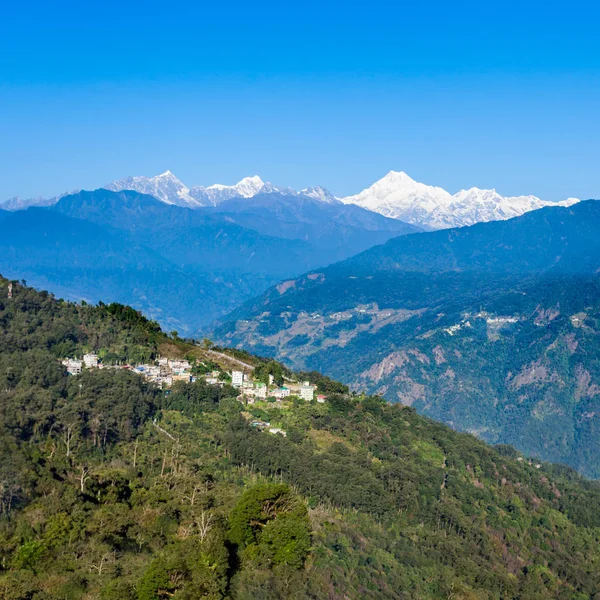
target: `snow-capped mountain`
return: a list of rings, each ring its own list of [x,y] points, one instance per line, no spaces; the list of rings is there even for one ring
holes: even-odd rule
[[[439,229],[466,226],[481,222],[509,219],[546,206],[570,206],[580,200],[572,198],[559,202],[544,201],[535,196],[504,197],[495,190],[480,189],[475,187],[452,194],[442,188],[415,181],[404,172],[391,171],[381,179],[358,194],[340,199],[321,186],[310,187],[299,191],[288,188],[278,188],[256,176],[244,178],[234,185],[214,184],[206,187],[202,186],[188,187],[169,170],[155,177],[136,176],[114,181],[103,187],[112,191],[132,190],[150,195],[165,203],[195,209],[217,206],[230,199],[250,199],[259,194],[271,194],[302,197],[329,204],[354,204],[376,213],[427,229]],[[51,206],[66,194],[52,198],[12,199],[0,204],[0,209],[14,211],[33,206]]]
[[[326,203],[331,204],[335,204],[341,201],[328,190],[321,186],[316,186],[307,188],[300,191],[299,194]]]
[[[172,172],[168,171],[160,175],[153,177],[130,177],[112,182],[103,187],[113,191],[132,190],[151,195],[165,203],[192,208],[197,208],[209,206],[215,206],[234,197],[250,198],[261,192],[265,193],[279,191],[272,184],[263,182],[260,177],[256,176],[244,178],[234,185],[215,184],[207,187],[199,186],[188,188]]]
[[[304,196],[326,203],[340,202],[332,193],[320,186],[308,188],[299,192],[289,188],[277,188],[269,182],[265,182],[258,176],[245,177],[234,185],[215,184],[208,186],[196,186],[189,188],[170,171],[160,174],[152,177],[136,176],[112,181],[102,187],[111,191],[131,190],[150,195],[165,203],[195,209],[216,206],[228,200],[235,198],[252,198],[260,193],[276,193],[287,196]],[[67,193],[56,197],[48,198],[39,197],[30,199],[12,198],[0,204],[0,209],[15,211],[32,206],[52,206]]]
[[[272,184],[263,182],[259,176],[253,176],[244,178],[234,185],[214,184],[208,187],[198,186],[191,188],[190,192],[193,197],[204,206],[216,206],[221,203],[232,198],[251,198],[260,193],[268,193],[278,191]]]
[[[545,201],[533,196],[503,197],[494,190],[484,190],[477,188],[462,190],[453,195],[442,188],[428,185],[415,181],[403,172],[390,171],[387,175],[368,188],[356,195],[340,199],[347,204],[356,204],[372,211],[416,225],[437,229],[466,226],[474,223],[508,219],[545,206],[570,206],[580,200],[572,198],[559,202]]]
[[[193,197],[189,188],[182,183],[170,170],[164,173],[155,177],[136,176],[114,181],[104,186],[108,190],[114,191],[131,190],[150,195],[166,203],[181,206],[195,208],[206,205]]]
[[[570,206],[580,201],[576,198],[571,198],[558,202],[544,201],[534,195],[506,197],[501,196],[495,189],[487,190],[474,187],[467,190],[461,190],[453,195],[453,201],[449,208],[453,218],[445,217],[445,221],[449,222],[453,220],[457,223],[450,226],[464,226],[484,221],[503,220],[519,216],[527,212],[549,206]],[[438,217],[438,221],[443,221],[444,219]]]

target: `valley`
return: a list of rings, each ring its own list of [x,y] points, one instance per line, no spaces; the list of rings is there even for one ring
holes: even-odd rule
[[[584,202],[570,208],[546,208],[513,220],[396,239],[340,263],[290,281],[247,303],[215,326],[214,337],[219,342],[281,359],[294,368],[317,369],[350,385],[352,389],[376,393],[494,443],[509,443],[532,456],[568,464],[593,477],[600,475],[600,466],[595,458],[598,381],[598,280],[596,272],[600,264],[598,203]]]

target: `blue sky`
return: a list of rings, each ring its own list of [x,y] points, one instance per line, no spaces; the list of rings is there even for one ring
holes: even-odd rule
[[[591,2],[296,2],[129,2],[35,1],[4,6],[0,26],[0,201],[13,196],[49,195],[80,187],[89,189],[125,175],[154,175],[169,169],[187,184],[233,183],[245,175],[257,174],[277,184],[298,187],[321,184],[340,195],[358,192],[391,169],[407,171],[414,178],[455,191],[467,186],[495,187],[503,194],[531,193],[554,200],[569,196],[600,197],[600,53],[597,37],[600,9]]]

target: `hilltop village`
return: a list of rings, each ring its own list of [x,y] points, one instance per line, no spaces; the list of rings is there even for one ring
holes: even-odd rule
[[[280,401],[296,397],[308,402],[315,401],[323,404],[327,396],[317,393],[317,387],[309,381],[299,382],[287,379],[283,385],[277,384],[273,375],[268,375],[268,381],[264,381],[254,376],[253,369],[224,371],[211,361],[198,361],[190,362],[189,360],[161,357],[151,364],[129,365],[112,365],[104,364],[96,353],[87,353],[82,359],[70,358],[61,361],[70,375],[80,375],[83,369],[126,369],[141,376],[166,390],[179,381],[190,383],[203,379],[207,384],[220,386],[229,385],[239,391],[238,399],[246,405],[262,400]]]

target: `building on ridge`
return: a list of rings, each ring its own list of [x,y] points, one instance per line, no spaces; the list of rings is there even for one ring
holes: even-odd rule
[[[77,375],[81,374],[82,370],[83,363],[81,360],[73,359],[65,359],[60,362],[66,367],[67,371],[70,375]]]
[[[235,388],[241,388],[243,385],[244,379],[244,375],[242,371],[238,371],[234,370],[231,375],[232,382],[232,386]]]
[[[85,366],[85,368],[97,368],[99,363],[99,360],[97,355],[93,353],[88,353],[83,356],[83,362]]]
[[[314,392],[315,388],[312,386],[308,385],[308,382],[304,382],[306,383],[300,388],[300,396],[303,400],[308,401],[312,401],[314,397]]]

